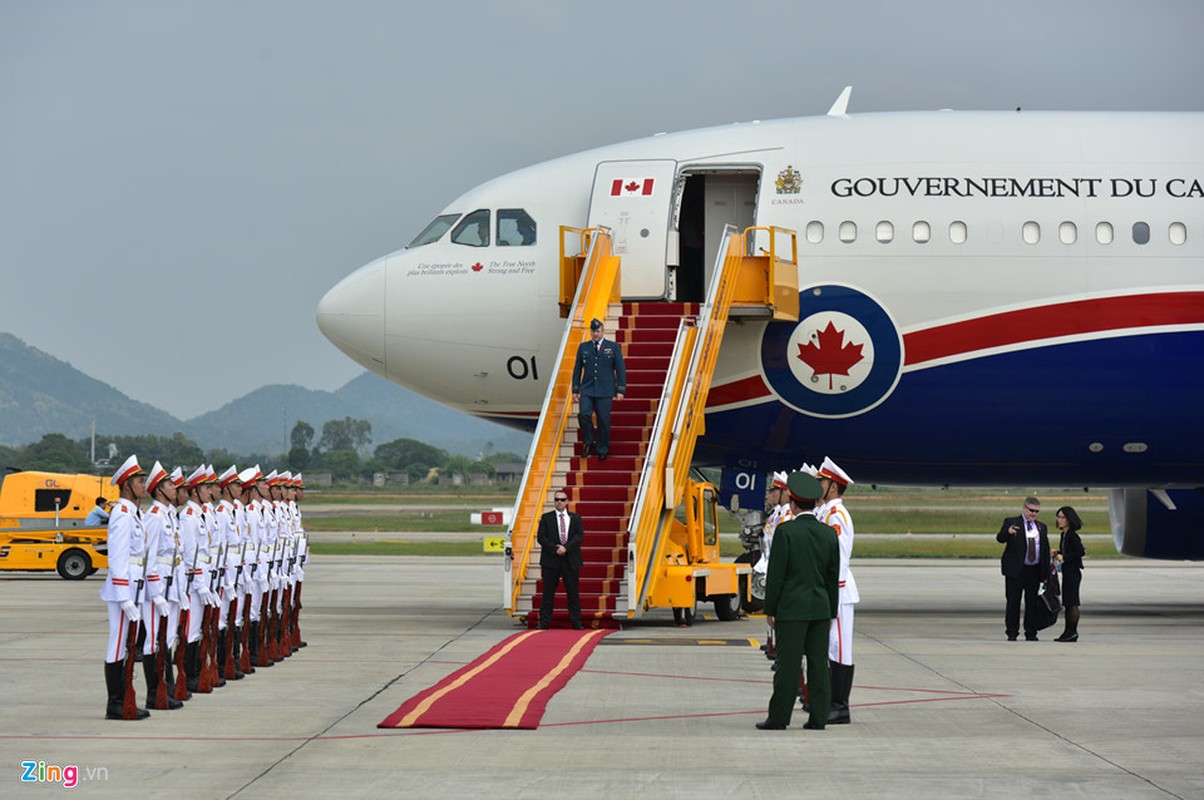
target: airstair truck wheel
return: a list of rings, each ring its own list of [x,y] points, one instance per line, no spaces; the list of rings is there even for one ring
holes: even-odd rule
[[[93,571],[90,556],[84,551],[77,548],[72,548],[63,552],[59,557],[56,568],[59,575],[65,580],[81,580],[87,577]]]

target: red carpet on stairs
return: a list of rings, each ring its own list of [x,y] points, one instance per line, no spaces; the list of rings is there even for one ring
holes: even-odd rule
[[[378,728],[405,728],[409,727],[489,729],[501,728],[536,729],[549,701],[584,664],[601,638],[610,632],[602,630],[532,630],[513,635],[430,688],[412,697],[379,724]]]
[[[570,497],[572,510],[581,515],[587,535],[582,547],[583,565],[580,588],[583,622],[588,627],[617,627],[616,613],[627,561],[627,527],[645,458],[677,331],[683,317],[698,314],[698,305],[690,304],[650,302],[624,304],[614,336],[623,349],[627,372],[627,392],[623,401],[615,401],[611,417],[611,447],[609,459],[581,458],[581,442],[575,442],[564,485]],[[568,616],[562,591],[557,593],[552,627],[568,626]],[[537,582],[527,623],[533,628],[538,624],[542,585]]]

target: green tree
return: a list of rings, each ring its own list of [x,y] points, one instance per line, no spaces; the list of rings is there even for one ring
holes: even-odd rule
[[[307,450],[312,446],[312,442],[315,435],[315,429],[308,423],[304,421],[298,421],[294,426],[290,435],[290,441],[292,449],[302,448]]]
[[[295,472],[311,469],[312,458],[309,450],[303,446],[293,446],[287,455],[286,460],[289,470]]]
[[[374,455],[375,460],[384,466],[381,471],[406,471],[412,481],[424,480],[431,468],[443,468],[448,462],[449,454],[444,450],[414,439],[401,438],[375,447]]]
[[[339,450],[359,450],[371,443],[371,425],[368,421],[346,417],[342,420],[331,420],[324,423],[318,447],[328,452]]]
[[[39,442],[28,445],[20,455],[20,466],[24,469],[71,473],[92,471],[92,466],[87,452],[75,442],[59,432],[44,435]]]
[[[354,449],[339,449],[326,452],[326,463],[334,481],[348,481],[359,474],[361,465],[359,456]]]
[[[198,466],[204,459],[204,454],[201,448],[179,431],[169,437],[153,435],[116,436],[111,438],[117,445],[121,460],[131,454],[136,454],[145,471],[158,459],[168,470],[175,466]]]

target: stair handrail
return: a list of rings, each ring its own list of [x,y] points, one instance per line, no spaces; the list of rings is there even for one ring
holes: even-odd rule
[[[727,225],[717,255],[713,281],[694,325],[696,331],[680,354],[676,345],[666,381],[666,391],[672,385],[677,395],[668,400],[664,396],[651,435],[651,446],[645,462],[628,529],[629,615],[641,611],[650,592],[665,539],[664,516],[673,513],[684,492],[697,438],[703,431],[706,400],[730,308],[746,238],[735,226]],[[678,341],[683,327],[690,324],[683,319]],[[668,454],[663,454],[663,446],[669,446]]]
[[[643,599],[647,594],[652,565],[651,553],[657,546],[661,515],[665,493],[665,472],[663,465],[667,459],[671,440],[664,432],[670,431],[669,420],[675,420],[685,378],[685,368],[688,363],[697,330],[692,320],[682,319],[677,332],[659,403],[650,436],[650,440],[628,524],[628,555],[627,580],[629,617],[643,608]]]
[[[538,520],[547,505],[547,498],[565,431],[572,412],[571,375],[578,345],[588,334],[588,321],[595,317],[606,318],[610,303],[618,299],[619,275],[619,259],[611,254],[611,235],[607,228],[579,230],[562,227],[561,246],[566,230],[580,234],[583,242],[589,241],[589,248],[582,274],[574,294],[572,313],[566,323],[561,339],[556,367],[552,372],[512,514],[506,539],[504,605],[507,611],[514,613],[522,585],[526,578]]]
[[[740,265],[746,246],[746,235],[730,224],[725,226],[724,236],[717,254],[717,263],[713,273],[715,277],[698,319],[698,324],[701,334],[695,345],[689,370],[685,402],[681,404],[674,425],[674,445],[670,453],[668,466],[675,471],[677,486],[673,498],[675,504],[680,501],[688,471],[691,466],[696,440],[705,430],[705,407],[730,309]]]

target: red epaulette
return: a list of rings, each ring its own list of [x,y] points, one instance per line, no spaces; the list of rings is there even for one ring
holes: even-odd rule
[[[159,510],[159,506],[152,506],[150,510],[150,513],[155,513],[157,514]]]

